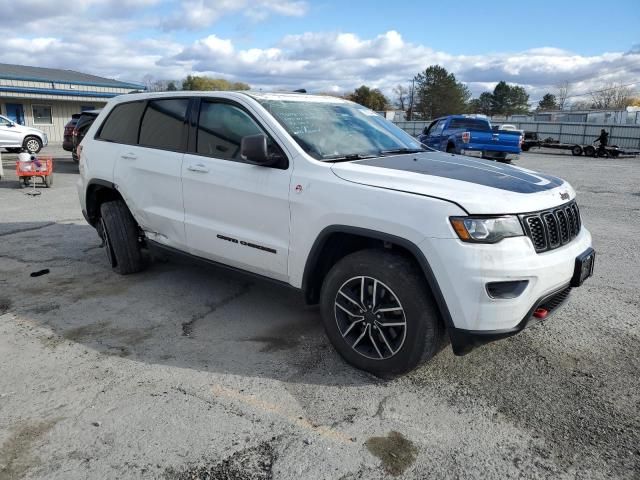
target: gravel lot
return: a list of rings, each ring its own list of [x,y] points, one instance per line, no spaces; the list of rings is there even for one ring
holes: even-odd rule
[[[48,148],[57,158],[54,187],[33,198],[19,189],[13,170],[15,155],[3,154],[6,178],[0,184],[0,480],[19,478],[42,479],[158,478],[163,479],[256,479],[499,478],[640,478],[640,329],[639,325],[640,255],[640,159],[595,159],[557,154],[527,153],[517,164],[565,177],[578,191],[583,220],[592,233],[598,255],[595,276],[573,294],[569,304],[546,324],[457,358],[447,348],[431,362],[411,374],[393,381],[382,381],[347,366],[331,348],[322,330],[318,309],[306,307],[298,292],[238,274],[178,261],[152,264],[144,273],[122,278],[108,269],[96,233],[82,219],[75,188],[78,167],[60,149]],[[50,268],[49,274],[30,278],[32,272]]]

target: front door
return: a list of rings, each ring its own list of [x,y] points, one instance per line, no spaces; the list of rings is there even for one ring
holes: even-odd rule
[[[200,106],[195,141],[192,145],[192,152],[186,154],[183,163],[182,175],[186,237],[191,252],[195,255],[280,280],[287,281],[287,264],[289,244],[289,192],[292,167],[276,143],[268,129],[262,127],[250,112],[238,104],[220,100],[203,99]],[[267,135],[271,149],[282,154],[282,163],[272,167],[252,165],[243,161],[240,155],[241,137],[262,133]]]
[[[11,121],[16,123],[20,125],[25,125],[25,121],[23,105],[19,104],[8,103],[4,106],[6,107],[7,116]]]
[[[24,135],[19,129],[14,122],[4,116],[0,116],[0,148],[8,146],[14,146],[12,147],[20,146]]]

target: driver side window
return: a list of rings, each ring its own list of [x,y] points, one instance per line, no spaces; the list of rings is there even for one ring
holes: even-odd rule
[[[431,128],[429,133],[429,137],[436,137],[441,135],[444,129],[445,123],[446,123],[446,119],[442,119],[444,120],[437,121],[439,122]]]
[[[4,117],[0,116],[0,125],[2,126],[6,126],[12,123],[10,120]]]

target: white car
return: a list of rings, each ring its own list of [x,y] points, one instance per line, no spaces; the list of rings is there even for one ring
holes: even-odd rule
[[[448,336],[455,353],[461,355],[486,342],[514,335],[535,321],[548,318],[592,272],[595,252],[591,247],[591,235],[582,224],[573,188],[562,179],[513,166],[429,150],[403,131],[366,107],[333,97],[245,92],[176,92],[126,95],[112,99],[98,116],[81,145],[78,190],[84,216],[102,238],[109,263],[116,272],[126,275],[143,269],[142,248],[175,252],[260,275],[301,290],[309,303],[319,303],[326,332],[338,352],[351,364],[379,375],[402,374],[433,356]]]
[[[24,126],[14,122],[8,118],[0,115],[0,148],[4,148],[11,153],[16,153],[24,148],[31,154],[39,152],[42,148],[48,144],[48,139],[46,133],[38,129]]]

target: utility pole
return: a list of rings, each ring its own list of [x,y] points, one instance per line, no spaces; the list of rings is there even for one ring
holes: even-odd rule
[[[409,117],[409,121],[413,121],[413,114],[414,94],[415,82],[415,78],[416,77],[412,78],[412,83],[410,100]]]

